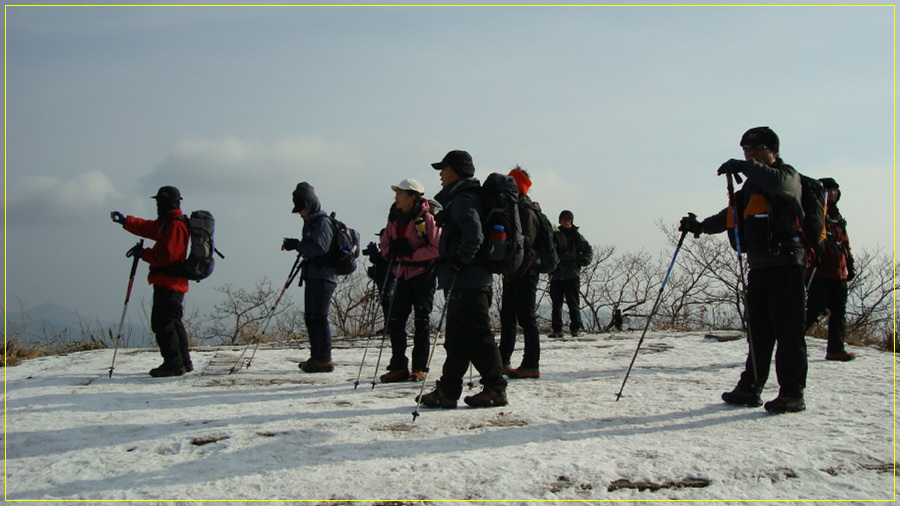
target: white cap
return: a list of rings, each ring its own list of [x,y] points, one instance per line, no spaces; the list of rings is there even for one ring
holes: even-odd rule
[[[407,190],[416,192],[420,194],[424,195],[425,189],[423,185],[419,181],[412,179],[406,179],[402,180],[398,185],[392,185],[391,189],[395,191],[402,190]]]

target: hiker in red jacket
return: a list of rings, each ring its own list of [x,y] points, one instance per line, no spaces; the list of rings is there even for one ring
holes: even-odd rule
[[[806,323],[807,330],[828,310],[828,341],[825,359],[835,361],[849,361],[855,359],[855,354],[845,351],[846,319],[845,315],[848,292],[848,283],[855,275],[854,263],[846,227],[846,221],[841,214],[837,205],[840,195],[839,184],[832,178],[820,179],[827,192],[827,200],[825,224],[826,228],[826,236],[823,246],[823,253],[808,290]]]
[[[112,220],[134,235],[157,241],[152,248],[145,248],[132,252],[150,265],[148,281],[154,287],[151,317],[151,329],[154,333],[163,359],[163,364],[151,370],[150,375],[154,377],[180,376],[194,369],[190,356],[188,338],[183,322],[183,298],[189,287],[187,278],[179,274],[178,267],[185,261],[190,235],[189,229],[180,207],[181,196],[177,187],[163,186],[153,197],[157,202],[158,219],[146,220],[131,216],[125,216],[117,210],[111,213]]]

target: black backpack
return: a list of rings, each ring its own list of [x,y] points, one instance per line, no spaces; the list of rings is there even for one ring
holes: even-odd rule
[[[215,262],[214,253],[219,255],[224,260],[224,256],[215,248],[214,240],[215,220],[210,212],[203,210],[196,210],[191,213],[189,218],[184,216],[180,217],[188,226],[190,233],[190,240],[187,257],[183,264],[176,266],[179,276],[183,276],[192,281],[200,281],[210,276],[214,270]]]
[[[518,210],[518,190],[515,180],[510,176],[498,173],[491,173],[481,186],[481,195],[483,203],[482,222],[483,241],[481,249],[482,259],[490,271],[497,274],[512,274],[519,268],[523,260],[524,252],[524,242]]]
[[[549,273],[555,270],[559,262],[559,254],[557,250],[557,242],[555,230],[549,219],[542,211],[538,203],[534,202],[532,209],[538,216],[538,220],[540,225],[536,236],[534,246],[535,256],[533,264],[536,271],[540,273]]]
[[[331,224],[333,232],[333,236],[330,249],[326,256],[326,261],[329,266],[333,267],[338,275],[348,275],[354,272],[357,266],[356,261],[360,254],[360,237],[357,231],[351,228],[347,227],[345,223],[335,218],[335,213],[332,212],[328,218]]]
[[[799,223],[800,231],[805,243],[809,265],[817,265],[823,253],[823,243],[825,236],[825,218],[827,194],[823,184],[816,179],[800,174],[801,180],[801,204],[804,214],[803,219]]]

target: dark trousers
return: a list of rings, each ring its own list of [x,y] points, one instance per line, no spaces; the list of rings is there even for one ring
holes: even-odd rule
[[[846,306],[848,295],[848,285],[846,280],[814,278],[811,283],[807,298],[806,317],[806,328],[809,329],[821,315],[828,311],[828,334],[827,353],[841,353],[845,352],[846,320]]]
[[[449,296],[444,347],[447,354],[442,370],[441,387],[444,394],[451,398],[458,399],[462,392],[463,379],[471,362],[481,376],[481,382],[485,387],[504,390],[507,383],[502,374],[502,366],[499,351],[491,328],[489,311],[493,288],[489,286],[466,288],[454,288]]]
[[[424,371],[427,365],[430,343],[430,316],[432,311],[435,291],[435,279],[426,272],[408,279],[399,278],[395,280],[396,285],[392,303],[388,303],[390,314],[388,326],[391,341],[392,355],[388,370],[407,369],[410,363],[406,356],[407,342],[407,322],[411,312],[414,312],[414,331],[412,357],[412,370]]]
[[[172,369],[177,369],[182,367],[191,360],[189,350],[188,336],[183,323],[183,307],[184,293],[176,292],[160,286],[154,285],[153,290],[153,301],[151,313],[151,329],[154,333],[163,359],[163,368]]]
[[[567,304],[570,322],[570,331],[574,333],[584,328],[583,327],[580,310],[580,279],[578,278],[563,280],[551,280],[549,287],[549,291],[552,305],[551,322],[553,332],[561,332],[562,328],[562,318],[561,313],[563,301]]]
[[[796,265],[753,269],[748,273],[747,306],[751,349],[737,387],[743,390],[761,392],[766,383],[774,349],[776,374],[780,388],[779,396],[802,397],[806,385],[807,367],[805,332],[805,289],[803,268]],[[754,357],[756,376],[754,380]]]
[[[313,360],[320,362],[332,362],[332,337],[328,318],[332,296],[336,288],[337,282],[332,279],[313,279],[304,281],[305,285],[304,297],[305,309],[304,317],[310,342],[310,355]]]
[[[504,279],[500,313],[501,327],[501,336],[499,348],[502,362],[505,366],[511,364],[511,357],[515,347],[518,326],[522,327],[524,335],[524,350],[521,367],[534,368],[539,367],[540,355],[540,342],[535,310],[538,275],[537,271],[528,271],[525,276],[510,280]]]

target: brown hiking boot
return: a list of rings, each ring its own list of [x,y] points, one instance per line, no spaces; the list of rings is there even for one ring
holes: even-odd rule
[[[155,377],[168,377],[181,376],[185,374],[185,370],[184,367],[171,367],[162,365],[149,371],[150,376]]]
[[[380,376],[380,382],[385,383],[401,382],[406,381],[410,378],[410,374],[409,369],[403,368],[390,371],[387,373]]]
[[[427,374],[423,371],[417,370],[413,370],[410,374],[409,380],[416,382],[420,382],[425,381],[426,375]]]
[[[481,392],[472,396],[468,396],[464,398],[464,402],[471,407],[491,407],[504,406],[508,404],[508,400],[504,389],[500,390],[487,387],[484,387]]]
[[[827,353],[824,360],[831,361],[840,361],[844,362],[854,360],[855,358],[855,354],[844,351],[839,353]]]
[[[310,373],[317,373],[334,372],[334,366],[332,361],[320,362],[310,358],[310,359],[298,365],[298,367],[305,372]]]
[[[535,379],[540,378],[539,368],[535,367],[531,368],[527,367],[520,367],[515,369],[508,369],[507,375],[510,379],[531,378]]]

